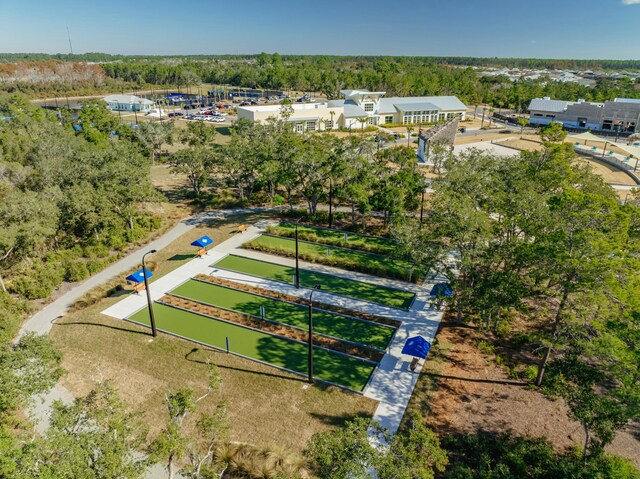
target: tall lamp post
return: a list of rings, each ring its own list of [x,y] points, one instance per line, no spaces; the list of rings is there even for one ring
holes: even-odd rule
[[[313,293],[317,290],[321,289],[321,285],[317,284],[312,287],[309,297],[308,314],[308,382],[312,385],[314,381],[313,376],[313,311]]]
[[[300,279],[299,266],[299,255],[298,232],[298,227],[299,223],[303,218],[299,218],[295,223],[295,280],[294,282],[295,288],[299,288]]]
[[[148,306],[150,321],[152,332],[152,336],[155,337],[157,336],[157,332],[155,322],[151,298],[150,295],[147,275],[147,271],[145,265],[145,259],[147,255],[152,254],[157,252],[154,248],[143,255],[142,260],[142,267],[145,287]]]

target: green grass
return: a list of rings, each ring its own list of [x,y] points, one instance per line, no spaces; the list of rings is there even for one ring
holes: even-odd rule
[[[327,274],[300,269],[300,285],[304,287],[311,287],[316,284],[320,284],[326,292],[332,293],[372,302],[396,308],[408,308],[415,297],[414,293],[397,289],[356,281]],[[295,273],[295,268],[233,255],[229,255],[216,263],[212,266],[244,274],[248,274],[268,279],[275,280],[291,284]]]
[[[204,344],[226,350],[226,338],[229,339],[231,352],[307,375],[307,346],[303,344],[208,317],[160,304],[154,303],[154,312],[157,328]],[[362,391],[375,367],[374,364],[355,358],[320,349],[314,348],[314,375],[319,379],[341,385],[357,391]],[[149,325],[148,311],[145,307],[127,319],[142,324]]]
[[[266,319],[298,327],[306,330],[308,323],[308,310],[306,306],[289,303],[196,280],[190,280],[174,289],[170,293],[207,304],[225,308],[256,316],[260,316],[260,306],[264,307]],[[394,328],[350,318],[326,311],[315,310],[313,315],[315,332],[321,334],[374,347],[380,349],[385,349],[393,334]]]
[[[394,254],[397,245],[392,241],[386,238],[367,236],[349,232],[331,229],[299,225],[298,232],[299,239],[307,241],[338,246],[383,254]],[[282,223],[277,226],[268,228],[268,232],[277,235],[291,238],[295,237],[295,225],[290,223]],[[345,243],[344,237],[346,233],[347,239]]]
[[[340,248],[314,243],[299,241],[299,253],[301,258],[311,261],[379,276],[408,281],[410,273],[414,278],[418,273],[417,268],[409,262],[399,259],[377,254],[373,254],[351,249]],[[295,256],[295,240],[287,238],[266,235],[262,235],[246,244],[242,247],[291,256]]]

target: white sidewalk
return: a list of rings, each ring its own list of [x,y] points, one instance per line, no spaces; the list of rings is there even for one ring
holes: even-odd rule
[[[372,419],[379,423],[394,435],[397,431],[418,378],[423,361],[413,373],[409,368],[410,358],[400,354],[407,338],[419,335],[431,342],[437,331],[443,312],[431,307],[428,294],[436,279],[422,286],[300,261],[300,268],[331,274],[345,278],[414,292],[416,297],[409,311],[337,295],[321,290],[314,294],[316,301],[394,319],[403,322],[391,341],[383,358],[363,392],[364,396],[374,399],[380,403]],[[212,265],[229,254],[267,261],[292,267],[296,260],[269,255],[256,251],[240,249],[242,244],[255,238],[263,232],[264,223],[250,228],[244,233],[238,234],[215,246],[203,258],[196,258],[150,284],[151,296],[155,301],[174,288],[198,274],[206,274],[299,297],[308,297],[309,289],[304,288],[296,289],[293,285],[216,268]],[[145,294],[138,295],[132,294],[104,311],[102,313],[123,320],[146,305]]]

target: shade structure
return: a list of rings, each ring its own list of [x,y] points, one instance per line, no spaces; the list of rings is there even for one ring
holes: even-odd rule
[[[427,340],[420,336],[416,336],[408,339],[405,344],[402,350],[402,354],[404,354],[424,359],[426,358],[430,349],[431,345]]]
[[[586,141],[594,141],[603,142],[607,140],[605,139],[597,136],[588,131],[580,134],[570,135],[569,137],[571,138],[578,139]]]
[[[195,246],[200,248],[204,248],[213,244],[213,240],[209,237],[205,235],[191,243],[191,246]]]
[[[446,283],[438,283],[433,286],[430,292],[430,296],[435,297],[441,297],[445,296],[450,297],[452,294],[452,290],[450,285]]]
[[[635,158],[640,158],[640,147],[632,145],[628,145],[623,143],[612,143],[620,149],[624,151]]]
[[[141,269],[126,277],[126,280],[132,282],[139,283],[144,281],[144,273],[142,269]],[[152,277],[154,275],[147,269],[145,269],[146,273],[147,279]]]

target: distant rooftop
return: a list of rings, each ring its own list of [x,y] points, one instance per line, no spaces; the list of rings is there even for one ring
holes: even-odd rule
[[[145,98],[140,97],[133,95],[108,95],[103,100],[109,103],[134,104],[138,104],[153,105],[154,102]]]

